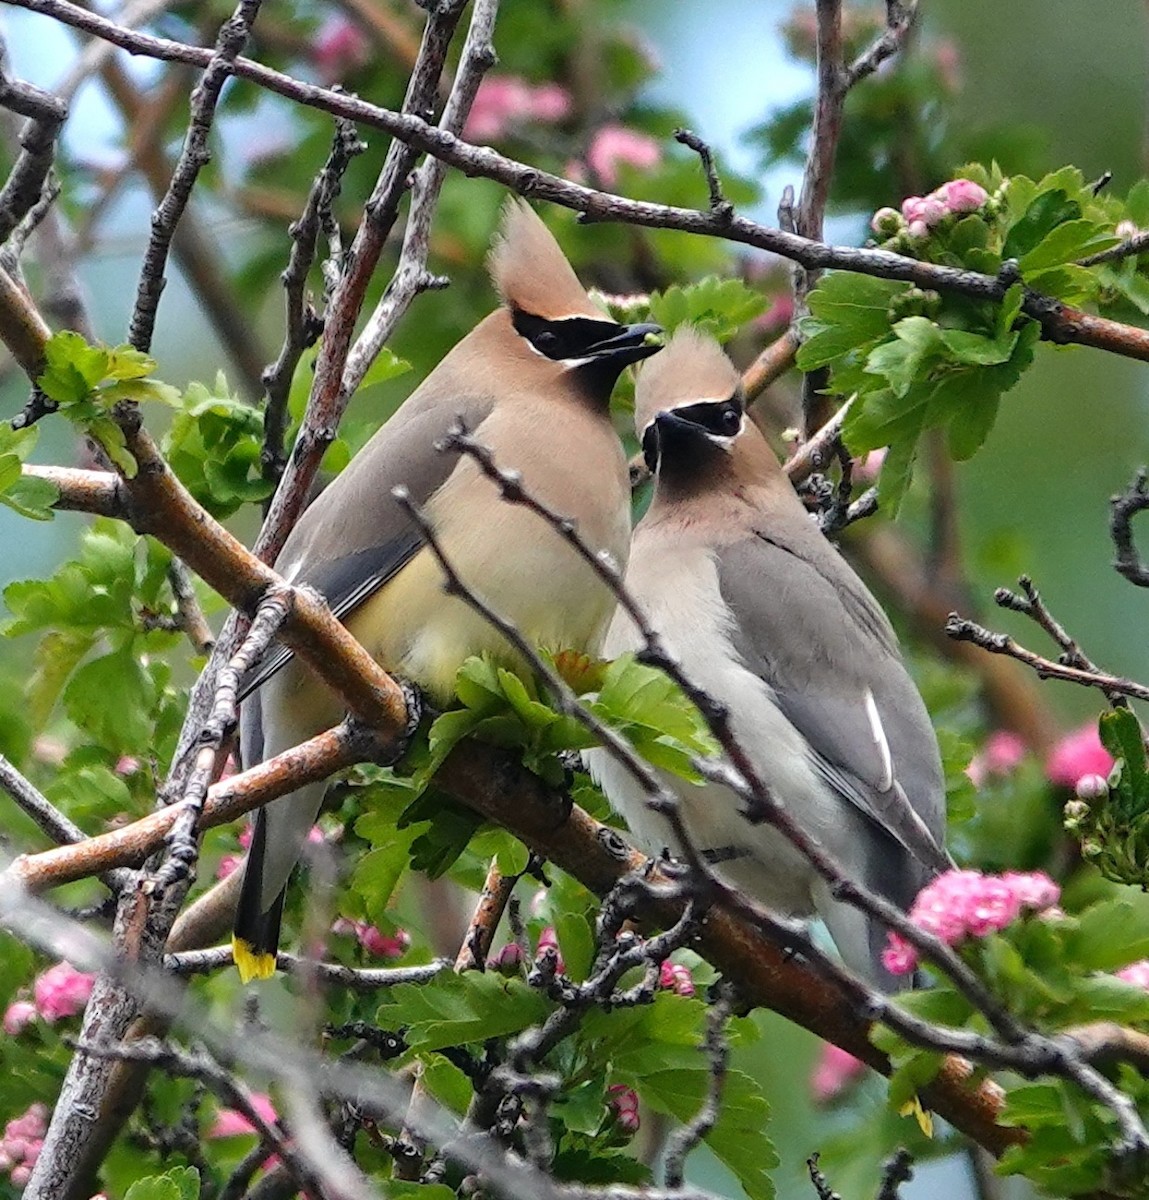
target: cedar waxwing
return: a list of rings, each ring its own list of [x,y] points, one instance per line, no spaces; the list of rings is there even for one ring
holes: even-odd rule
[[[945,791],[937,743],[926,709],[903,664],[892,628],[877,602],[804,508],[762,434],[745,413],[739,375],[717,343],[685,328],[638,374],[636,428],[655,481],[652,503],[634,533],[626,585],[691,679],[729,709],[733,732],[764,784],[855,880],[907,909],[922,884],[949,865],[944,849]],[[857,909],[832,898],[828,887],[793,846],[770,826],[746,821],[734,794],[721,786],[669,779],[691,840],[723,880],[777,913],[822,918],[848,966],[887,988],[898,986],[879,963],[886,930]],[[638,783],[603,750],[590,753],[592,771],[647,853],[676,849],[664,818],[649,807]],[[604,652],[611,658],[642,644],[635,626],[620,609],[608,632]]]
[[[302,516],[275,563],[285,580],[318,588],[347,627],[386,670],[417,685],[440,707],[450,701],[458,668],[471,655],[489,653],[511,667],[522,666],[504,638],[459,598],[446,595],[442,570],[391,491],[402,484],[427,513],[448,558],[463,580],[532,641],[547,648],[597,652],[613,608],[613,598],[579,556],[537,516],[505,501],[471,459],[434,448],[457,418],[494,453],[500,467],[519,471],[527,491],[575,520],[583,537],[625,565],[630,537],[630,500],[626,459],[610,420],[609,397],[621,370],[661,348],[647,336],[661,331],[655,325],[618,325],[594,306],[542,220],[522,201],[510,200],[488,265],[502,304],[456,346]],[[272,974],[287,880],[320,808],[325,784],[308,785],[258,812],[232,939],[236,962],[244,979]],[[241,756],[245,766],[270,758],[337,723],[343,713],[337,697],[279,647],[253,674],[241,715]]]

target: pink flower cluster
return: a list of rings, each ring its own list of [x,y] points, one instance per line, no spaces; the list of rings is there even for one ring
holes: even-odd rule
[[[226,1108],[219,1111],[213,1124],[207,1134],[208,1139],[225,1138],[249,1134],[256,1132],[255,1128],[245,1115],[236,1110]],[[269,1125],[275,1125],[278,1120],[278,1115],[269,1095],[256,1093],[250,1096],[252,1109]]]
[[[975,212],[984,206],[990,198],[985,189],[973,181],[965,179],[957,179],[944,184],[926,196],[909,196],[902,203],[900,213],[890,208],[879,209],[872,218],[871,227],[876,233],[891,237],[904,227],[913,239],[925,238],[946,216]]]
[[[639,1103],[637,1095],[633,1089],[623,1084],[613,1084],[607,1088],[608,1105],[619,1128],[629,1136],[633,1136],[640,1129]]]
[[[410,946],[411,940],[410,936],[404,929],[397,929],[394,934],[388,934],[376,927],[364,922],[339,918],[333,923],[332,932],[354,936],[365,951],[374,957],[385,959],[394,959],[402,956]]]
[[[848,1052],[830,1043],[823,1043],[820,1055],[810,1078],[811,1095],[817,1104],[826,1104],[836,1099],[864,1074],[866,1067],[863,1062]]]
[[[332,15],[325,20],[316,32],[311,49],[311,57],[324,83],[328,85],[339,81],[354,70],[367,64],[371,57],[371,46],[363,30],[354,22],[342,15]]]
[[[9,1121],[6,1125],[0,1141],[0,1172],[7,1172],[13,1185],[22,1189],[28,1182],[32,1169],[41,1150],[47,1129],[48,1108],[43,1104],[35,1102],[24,1114]]]
[[[1055,907],[1060,897],[1060,888],[1043,872],[1007,872],[997,877],[972,870],[952,870],[943,873],[921,890],[909,913],[910,921],[953,947],[969,937],[982,937],[1005,928],[1016,920],[1024,910],[1040,911]],[[895,932],[890,932],[881,959],[887,970],[896,975],[910,974],[918,964],[916,949]]]
[[[607,124],[596,131],[587,150],[586,161],[592,172],[605,187],[613,187],[619,182],[619,168],[626,166],[641,170],[651,170],[661,162],[661,148],[655,139],[643,133],[620,124]]]
[[[683,965],[664,960],[660,965],[659,982],[659,987],[664,990],[672,991],[680,996],[691,997],[695,996],[695,985],[690,969]]]
[[[1091,721],[1062,738],[1054,747],[1046,760],[1045,769],[1047,778],[1053,783],[1077,790],[1087,778],[1093,784],[1092,776],[1100,777],[1103,786],[1114,765],[1114,760],[1101,743],[1096,722]]]
[[[50,1024],[62,1019],[74,1016],[82,1012],[92,992],[95,976],[79,971],[67,962],[60,962],[40,974],[33,983],[31,999],[19,998],[10,1003],[2,1019],[3,1032],[14,1037],[38,1017]]]
[[[1026,752],[1025,742],[1020,736],[1010,731],[998,730],[991,734],[980,752],[974,756],[966,770],[967,775],[976,788],[981,788],[993,777],[1003,777],[1009,775],[1022,761]]]
[[[572,107],[570,94],[562,86],[552,83],[533,85],[520,77],[492,75],[485,78],[480,85],[463,130],[463,139],[474,142],[490,142],[503,138],[516,126],[528,123],[554,124],[568,117]]]
[[[1149,959],[1143,959],[1128,965],[1116,972],[1116,977],[1126,982],[1143,989],[1149,991]]]

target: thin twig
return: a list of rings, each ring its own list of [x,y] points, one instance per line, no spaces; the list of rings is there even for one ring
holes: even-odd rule
[[[203,76],[192,95],[190,118],[182,150],[166,194],[153,215],[150,239],[144,258],[129,330],[129,341],[136,349],[147,351],[151,345],[159,302],[166,283],[165,268],[172,239],[200,172],[211,159],[208,141],[220,93],[233,72],[235,61],[246,46],[252,25],[259,11],[261,0],[241,0],[233,15],[222,27]]]
[[[689,129],[679,128],[674,131],[675,140],[693,150],[699,157],[707,181],[711,212],[721,219],[729,219],[734,213],[734,205],[725,197],[712,150],[709,144]]]
[[[681,1188],[684,1182],[686,1158],[713,1129],[719,1117],[729,1055],[726,1026],[733,1009],[734,992],[727,984],[708,1006],[706,1017],[706,1034],[701,1048],[708,1064],[708,1087],[702,1106],[691,1120],[673,1135],[667,1149],[664,1171],[665,1186],[669,1189]]]
[[[0,69],[0,106],[30,119],[20,137],[22,150],[0,192],[0,242],[4,242],[40,199],[55,157],[56,139],[68,112],[67,103],[30,84],[12,79]]]
[[[1133,480],[1124,492],[1111,498],[1110,534],[1116,549],[1115,569],[1125,578],[1139,587],[1149,587],[1149,568],[1143,564],[1134,540],[1131,527],[1133,517],[1149,508],[1149,472],[1143,466],[1136,474]]]
[[[1149,700],[1149,686],[1104,672],[1088,670],[1066,665],[1037,654],[1023,646],[1007,634],[994,632],[975,622],[951,613],[945,629],[948,636],[958,641],[971,643],[989,652],[1014,658],[1034,670],[1039,678],[1060,680],[1098,689],[1105,693],[1141,700]]]
[[[882,250],[828,245],[736,215],[729,223],[719,222],[707,211],[636,201],[578,184],[504,156],[488,147],[471,145],[410,114],[394,112],[339,91],[306,83],[240,56],[233,65],[234,74],[289,99],[391,134],[469,175],[495,179],[516,192],[582,212],[595,221],[612,221],[716,237],[774,252],[812,270],[841,269],[988,300],[1000,300],[1010,283],[1004,278],[917,260]],[[1149,362],[1149,330],[1094,316],[1035,292],[1027,292],[1021,310],[1041,323],[1045,338],[1059,344],[1081,344]],[[213,54],[209,50],[129,30],[65,0],[10,0],[12,6],[43,14],[141,55],[207,67]]]
[[[439,959],[425,965],[389,968],[356,968],[337,963],[322,962],[281,951],[277,955],[277,968],[287,974],[309,973],[325,983],[367,992],[407,983],[416,984],[428,982],[450,966],[449,960]],[[187,951],[166,955],[163,960],[164,968],[176,975],[183,976],[212,973],[232,965],[232,949],[227,945],[203,950]]]
[[[261,460],[264,477],[277,484],[286,463],[284,450],[289,392],[295,370],[304,351],[314,344],[322,331],[322,319],[308,301],[306,293],[307,278],[314,259],[324,210],[330,211],[340,191],[343,176],[353,157],[367,148],[352,124],[339,119],[327,161],[313,182],[302,214],[289,228],[292,244],[288,265],[281,278],[285,293],[286,315],[284,340],[276,361],[264,371],[264,438]]]
[[[0,754],[0,786],[35,823],[45,835],[58,845],[73,845],[85,842],[88,835],[50,802],[6,757]],[[126,885],[130,871],[117,867],[102,872],[100,877],[115,892]]]

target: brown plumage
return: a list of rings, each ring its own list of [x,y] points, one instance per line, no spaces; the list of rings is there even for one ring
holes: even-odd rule
[[[500,228],[488,257],[488,269],[493,283],[504,305],[548,319],[585,315],[600,320],[609,319],[590,299],[551,233],[525,200],[511,197],[504,207]]]
[[[445,594],[443,570],[390,492],[402,484],[425,510],[452,565],[466,583],[531,640],[552,650],[597,651],[614,605],[609,591],[551,528],[521,507],[507,504],[471,459],[437,451],[436,444],[459,417],[504,468],[518,471],[532,494],[574,520],[589,543],[625,563],[629,544],[629,489],[624,455],[610,420],[609,395],[623,366],[655,352],[645,341],[652,326],[620,326],[595,309],[545,225],[521,200],[509,202],[490,266],[504,303],[458,343],[301,518],[275,564],[287,580],[316,587],[359,640],[386,669],[418,685],[438,707],[451,703],[457,670],[468,656],[484,652],[514,668],[525,668],[504,638],[458,597]],[[322,800],[323,784],[303,788],[259,812],[235,929],[237,959],[245,976],[271,973],[286,881]],[[340,702],[282,650],[256,670],[240,718],[244,765],[272,757],[335,723],[341,715]]]

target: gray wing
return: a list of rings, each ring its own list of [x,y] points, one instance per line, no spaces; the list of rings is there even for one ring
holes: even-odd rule
[[[944,870],[949,864],[943,848],[946,799],[936,740],[926,709],[903,664],[892,629],[880,607],[840,554],[813,527],[760,533],[720,549],[718,556],[720,590],[736,621],[731,640],[747,667],[768,682],[782,711],[808,742],[815,770],[877,828],[894,840],[930,871]]]
[[[292,584],[307,584],[322,594],[337,617],[343,620],[389,581],[415,556],[425,539],[390,493],[393,486],[406,485],[414,501],[421,505],[447,480],[459,460],[456,454],[439,452],[434,446],[459,416],[473,432],[491,411],[491,399],[478,395],[424,399],[417,390],[388,422],[383,425],[346,468],[305,510],[276,560],[276,567]],[[289,661],[293,653],[288,647],[274,646],[244,680],[241,698],[257,689]]]

